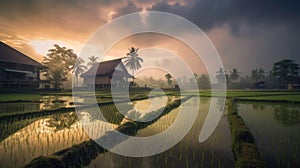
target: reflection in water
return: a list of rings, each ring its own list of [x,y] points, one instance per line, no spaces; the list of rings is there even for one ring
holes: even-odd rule
[[[73,101],[73,100],[72,96],[43,96],[40,100],[35,102],[31,102],[5,103],[1,103],[0,106],[0,115],[5,115],[18,113],[31,112],[45,110],[49,110],[56,109],[64,107],[72,107]]]
[[[70,146],[74,144],[79,143],[88,139],[88,137],[79,125],[78,122],[73,124],[69,129],[65,129],[58,131],[54,128],[48,126],[48,121],[52,118],[44,118],[38,120],[27,126],[21,129],[17,132],[7,138],[0,143],[0,162],[7,167],[21,167],[23,166],[34,158],[42,155],[47,156],[47,155]]]
[[[57,131],[65,129],[70,129],[73,124],[78,120],[77,116],[75,112],[71,112],[71,113],[64,114],[60,114],[54,115],[48,120],[46,125],[49,127],[55,128],[55,131]]]
[[[276,106],[274,110],[274,115],[275,119],[276,119],[281,123],[286,126],[292,126],[300,123],[300,108],[290,107],[286,107],[286,105],[278,105],[280,106]]]
[[[261,103],[253,103],[252,105],[253,109],[258,110],[264,110],[265,108],[265,104]]]
[[[56,152],[88,140],[91,138],[87,135],[82,127],[81,123],[78,122],[76,115],[74,117],[75,112],[72,112],[62,115],[61,114],[43,118],[38,120],[19,130],[7,138],[0,142],[0,166],[5,164],[5,167],[22,167],[28,163],[33,159],[39,156],[47,156]],[[97,134],[98,130],[102,128],[103,123],[100,121],[90,122],[90,126],[86,126],[90,129],[94,131],[98,138],[102,135]],[[56,119],[62,118],[63,124]],[[110,125],[113,127],[118,127],[114,125]],[[84,114],[80,115],[84,117]]]
[[[198,137],[206,117],[210,105],[211,99],[205,98],[201,98],[201,103],[197,118],[192,128],[186,136],[177,144],[168,150],[157,155],[139,158],[121,156],[110,152],[99,155],[88,167],[164,167],[234,167],[234,158],[231,149],[231,142],[230,131],[226,116],[222,116],[220,123],[210,138],[206,141],[202,143],[198,143]],[[137,136],[144,137],[155,135],[169,128],[173,123],[175,121],[180,108],[179,107],[161,118],[151,125],[138,131]],[[140,149],[132,149],[136,151]]]
[[[88,136],[83,129],[82,124],[78,122],[77,116],[75,112],[59,114],[56,114],[48,117],[27,119],[19,121],[13,121],[10,123],[6,122],[0,123],[1,132],[0,151],[0,167],[11,167],[22,167],[27,164],[33,159],[39,156],[47,156],[56,152],[88,140],[91,138],[95,139],[104,135],[98,130],[107,129],[103,127],[108,127],[117,128],[119,123],[120,124],[124,117],[122,114],[118,113],[116,108],[112,105],[102,105],[100,108],[103,115],[110,123],[116,123],[108,126],[101,121],[93,119],[96,116],[92,116],[88,113],[83,112],[79,113],[79,117],[87,122],[83,122],[85,128],[90,130],[93,134],[92,137]],[[54,108],[58,107],[62,104],[69,102],[71,99],[67,100],[64,96],[57,99],[52,99],[55,97],[47,97],[44,104],[39,107],[48,108]],[[142,107],[147,101],[135,101],[135,104]],[[133,108],[133,105],[128,105],[128,103],[124,103],[124,108],[129,110]],[[58,101],[62,99],[66,100],[68,101]],[[57,105],[53,104],[57,103]]]
[[[238,109],[238,113],[244,120],[247,124],[256,141],[259,150],[265,160],[268,167],[300,167],[300,162],[298,158],[300,157],[300,152],[299,148],[300,136],[299,132],[300,128],[299,119],[299,111],[300,109],[298,104],[279,103],[252,102],[247,104],[245,103],[240,103]],[[263,108],[254,108],[257,107],[263,106]]]
[[[156,111],[160,109],[161,113],[163,111],[162,107],[164,107],[168,104],[175,100],[175,96],[171,96],[165,97],[167,96],[163,96],[159,97],[156,97],[148,99],[138,101],[134,101],[131,103],[128,104],[133,104],[133,105],[132,109],[127,111],[125,115],[126,119],[128,119],[136,121],[143,119],[144,123],[146,121],[150,121],[158,117],[159,116],[153,116],[153,118],[148,118],[146,119],[142,117],[144,117],[148,114],[154,111]],[[157,114],[159,114],[158,112]]]
[[[41,98],[42,103],[40,103],[40,110],[53,109],[55,109],[63,107],[72,107],[73,97],[71,96],[43,96],[42,100]]]

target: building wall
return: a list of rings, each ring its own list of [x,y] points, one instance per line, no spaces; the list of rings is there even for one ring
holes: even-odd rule
[[[109,76],[97,76],[96,78],[92,77],[88,77],[84,78],[84,84],[89,87],[93,86],[92,85],[92,84],[96,84],[95,85],[96,88],[100,88],[109,87],[111,82]]]
[[[39,87],[40,74],[39,69],[38,67],[29,65],[26,65],[15,63],[6,62],[0,61],[0,88],[14,88],[12,89],[20,88],[33,88],[35,89]],[[6,69],[10,69],[14,70],[27,71],[32,72],[32,74],[15,72],[11,72],[4,70]]]

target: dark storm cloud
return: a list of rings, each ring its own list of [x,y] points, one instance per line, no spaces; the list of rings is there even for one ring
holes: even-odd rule
[[[196,24],[203,29],[207,30],[225,25],[229,25],[233,33],[239,34],[239,32],[243,32],[242,26],[246,24],[248,26],[253,26],[253,27],[261,25],[273,25],[284,24],[287,26],[294,26],[299,25],[300,19],[300,14],[299,9],[300,5],[300,1],[286,0],[274,0],[270,1],[256,0],[200,0],[195,2],[192,6],[180,6],[179,4],[171,5],[164,2],[157,4],[148,10],[155,10],[168,12],[180,15],[190,20]]]
[[[216,46],[227,67],[238,67],[244,72],[249,72],[251,68],[268,67],[268,70],[273,62],[286,58],[295,59],[300,63],[300,47],[297,46],[300,44],[300,12],[298,12],[300,5],[300,1],[288,0],[271,0],[273,1],[262,0],[174,0],[84,0],[45,1],[39,0],[0,0],[0,26],[3,30],[0,29],[1,33],[0,40],[7,40],[13,42],[25,41],[33,39],[67,40],[83,42],[95,31],[101,26],[113,18],[134,12],[145,10],[152,10],[168,12],[179,15],[188,19],[197,25],[206,32]],[[229,35],[213,33],[216,29],[224,33]],[[25,40],[19,37],[26,37]],[[7,37],[9,34],[11,38]]]
[[[300,64],[300,50],[298,45],[300,44],[300,14],[299,9],[300,5],[300,1],[286,0],[274,0],[270,1],[260,0],[199,0],[192,4],[183,6],[178,4],[171,5],[164,2],[158,3],[147,10],[164,11],[180,15],[188,19],[197,25],[206,32],[210,36],[210,32],[215,29],[226,29],[231,34],[223,38],[217,38],[215,42],[221,44],[217,48],[224,61],[225,66],[230,67],[238,67],[242,72],[247,73],[254,68],[264,68],[270,71],[273,63],[282,59],[294,59]],[[212,36],[218,36],[216,33]]]

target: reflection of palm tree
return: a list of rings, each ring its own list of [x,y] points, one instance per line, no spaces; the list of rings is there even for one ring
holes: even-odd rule
[[[87,65],[90,66],[92,66],[96,64],[97,62],[98,57],[92,56],[88,58],[90,60]]]
[[[132,48],[128,50],[131,52],[127,53],[127,54],[125,62],[124,62],[126,67],[128,67],[131,71],[132,69],[132,74],[134,77],[134,71],[139,69],[140,67],[141,69],[141,65],[140,62],[143,62],[143,59],[139,57],[139,54],[137,53],[139,49],[139,48],[130,47]]]
[[[78,121],[78,120],[77,116],[75,112],[71,112],[73,113],[63,114],[54,115],[50,120],[47,121],[47,125],[48,127],[52,127],[56,129],[54,130],[57,131],[65,129],[65,128],[70,129],[73,124],[77,121]]]
[[[287,109],[286,105],[280,105],[279,107],[275,107],[274,114],[275,119],[276,119],[281,123],[286,126],[292,126],[300,123],[300,110],[296,107],[288,107]]]
[[[262,103],[253,103],[252,106],[254,110],[264,110],[265,109],[265,105]]]
[[[129,110],[126,114],[126,117],[131,120],[137,120],[141,117],[141,113],[135,109],[133,109]]]

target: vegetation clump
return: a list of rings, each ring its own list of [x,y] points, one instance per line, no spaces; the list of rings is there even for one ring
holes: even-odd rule
[[[264,161],[261,156],[255,143],[254,137],[253,136],[250,131],[245,124],[242,118],[238,115],[234,97],[232,99],[228,101],[228,120],[230,124],[230,128],[232,136],[232,149],[235,157],[236,163],[235,167],[255,168],[259,167],[260,168],[266,167]]]

